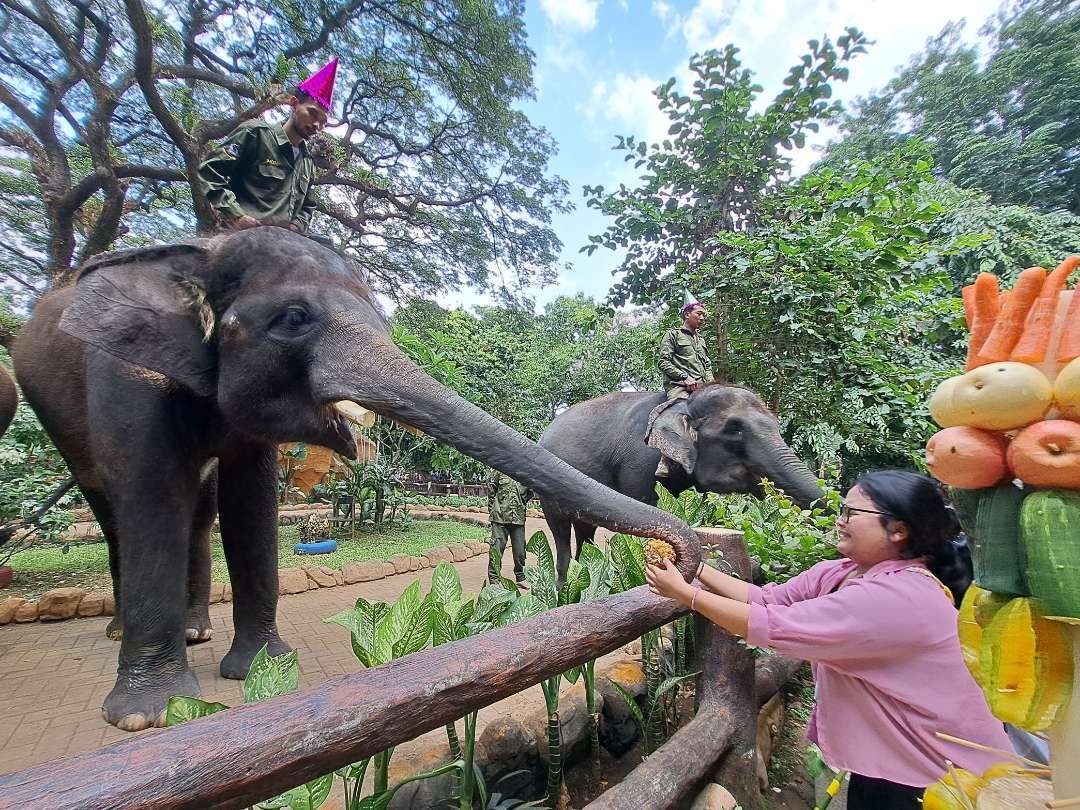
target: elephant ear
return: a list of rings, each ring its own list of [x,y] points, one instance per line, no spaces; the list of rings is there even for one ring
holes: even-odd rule
[[[691,423],[686,400],[672,400],[664,403],[654,409],[650,415],[645,440],[648,445],[660,451],[664,458],[678,463],[688,474],[692,474],[696,463],[696,448],[697,434]]]
[[[62,316],[59,326],[65,333],[127,362],[158,372],[200,396],[209,396],[214,392],[216,360],[213,348],[208,342],[213,330],[213,312],[205,300],[204,289],[199,279],[207,260],[206,240],[110,253],[94,258],[82,268],[76,286],[76,294]]]

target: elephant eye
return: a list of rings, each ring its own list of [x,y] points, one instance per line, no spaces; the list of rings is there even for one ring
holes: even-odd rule
[[[300,305],[290,305],[273,320],[270,327],[271,331],[283,336],[294,337],[304,334],[309,330],[313,324],[310,314],[307,309]]]

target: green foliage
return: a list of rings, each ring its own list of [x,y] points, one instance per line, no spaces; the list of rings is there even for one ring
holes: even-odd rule
[[[251,703],[296,691],[299,684],[298,654],[295,650],[278,656],[270,656],[264,644],[253,660],[243,685],[244,703]],[[326,774],[255,806],[265,810],[284,808],[291,810],[317,810],[327,799],[332,787],[334,774]],[[172,726],[229,709],[226,704],[206,702],[190,696],[172,696],[168,702],[166,712],[166,726]]]
[[[801,508],[767,480],[763,482],[765,496],[759,500],[746,495],[708,496],[707,500],[714,509],[708,524],[742,531],[750,555],[759,561],[767,579],[771,581],[783,581],[808,569],[818,562],[835,557],[835,516],[840,504],[840,493],[822,480],[818,482],[827,492],[825,502],[808,510]]]
[[[25,400],[20,400],[13,422],[0,440],[0,525],[9,524],[25,519],[38,509],[69,476],[67,467]],[[82,499],[78,489],[72,489],[41,519],[35,539],[53,540],[61,537],[75,521],[69,508]],[[33,544],[29,541],[0,547],[0,563],[17,551],[24,551]],[[6,354],[0,349],[0,361]]]
[[[866,38],[853,28],[835,40],[810,41],[810,50],[790,71],[783,90],[760,112],[753,111],[762,88],[754,83],[751,72],[743,68],[733,44],[692,58],[693,92],[685,96],[674,89],[674,78],[657,89],[658,106],[670,119],[669,138],[658,144],[647,144],[630,136],[620,136],[615,147],[642,172],[637,188],[623,187],[609,194],[601,186],[584,188],[588,205],[615,219],[604,234],[593,236],[582,250],[591,254],[599,247],[627,251],[618,269],[623,275],[610,294],[614,303],[675,301],[688,269],[717,252],[707,239],[719,232],[753,227],[758,221],[761,196],[790,170],[790,158],[782,151],[803,145],[807,131],[814,131],[838,108],[829,102],[832,82],[847,80],[847,62],[865,49]]]
[[[420,336],[435,356],[452,361],[455,372],[451,386],[464,397],[534,440],[566,406],[625,387],[654,388],[659,384],[654,356],[658,339],[652,319],[637,313],[611,313],[583,296],[557,298],[538,316],[520,308],[482,307],[474,314],[461,310],[447,311],[430,302],[412,300],[394,313],[394,325],[412,336]],[[486,475],[475,463],[433,448],[427,460],[428,469],[468,470],[461,476],[478,481]],[[425,357],[418,350],[413,358]]]
[[[1016,204],[1044,211],[1066,210],[1080,215],[1080,169],[1075,146],[1080,136],[1080,100],[1074,91],[1080,84],[1080,68],[1074,55],[1080,47],[1080,6],[1055,0],[1021,0],[1007,4],[979,30],[982,39],[978,46],[967,45],[962,38],[964,23],[950,23],[880,91],[858,101],[840,121],[846,137],[830,147],[825,160],[834,164],[875,157],[909,139],[921,139],[931,145],[938,176],[963,187],[983,190],[994,204]]]

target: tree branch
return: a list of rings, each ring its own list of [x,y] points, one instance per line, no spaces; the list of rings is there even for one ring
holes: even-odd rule
[[[328,18],[324,17],[322,29],[314,39],[300,44],[284,51],[286,57],[292,59],[312,53],[324,47],[328,41],[331,33],[341,28],[352,16],[361,11],[367,0],[351,0]]]

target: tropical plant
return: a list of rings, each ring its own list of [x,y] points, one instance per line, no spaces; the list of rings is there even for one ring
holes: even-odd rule
[[[354,606],[324,620],[328,623],[338,624],[350,631],[352,650],[362,665],[369,668],[385,664],[392,660],[407,656],[424,648],[431,637],[433,601],[430,592],[426,598],[421,599],[421,584],[417,580],[405,589],[394,603],[371,602],[359,597]],[[393,753],[393,747],[374,756],[374,792],[379,795],[387,791],[389,763]]]
[[[245,704],[296,691],[299,685],[299,673],[298,654],[295,650],[278,656],[269,656],[265,644],[253,660],[243,686],[243,692]],[[257,805],[261,810],[277,810],[284,807],[293,810],[317,810],[328,798],[333,784],[334,774],[326,774]],[[174,726],[187,721],[224,711],[230,707],[225,704],[209,702],[189,696],[172,696],[168,702],[166,712],[166,726]]]
[[[285,504],[289,496],[303,496],[303,492],[293,485],[293,478],[300,468],[299,463],[307,459],[307,444],[303,442],[298,442],[287,448],[283,446],[278,446],[278,485],[279,503]]]

